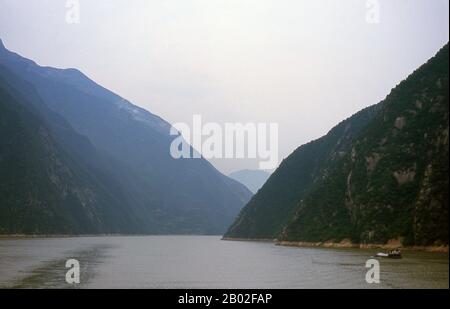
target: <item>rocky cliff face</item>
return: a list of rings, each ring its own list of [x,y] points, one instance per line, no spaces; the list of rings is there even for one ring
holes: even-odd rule
[[[277,201],[261,199],[269,192],[287,190],[287,195],[292,197],[288,204],[295,209],[279,235],[269,234],[285,241],[328,242],[339,242],[349,239],[356,243],[384,243],[396,239],[407,245],[433,245],[448,244],[448,44],[432,59],[412,74],[392,91],[386,99],[375,107],[373,117],[366,117],[362,126],[352,136],[344,149],[330,147],[326,157],[317,156],[321,163],[315,166],[314,180],[306,184],[300,180],[306,175],[310,176],[309,161],[299,155],[308,145],[302,146],[285,161],[295,163],[291,165],[282,164],[275,174],[277,178],[270,180],[245,208],[241,216],[229,230],[230,236],[245,237],[245,222],[253,222],[253,226],[258,226],[258,215],[268,207],[273,214],[287,205],[282,199]],[[332,140],[325,136],[336,146],[342,143],[340,139]],[[350,124],[356,115],[345,122]],[[247,213],[254,213],[247,219]],[[272,220],[266,216],[264,220]]]

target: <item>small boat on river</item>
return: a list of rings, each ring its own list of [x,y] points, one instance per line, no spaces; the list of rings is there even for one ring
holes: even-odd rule
[[[400,249],[394,249],[396,250],[392,250],[387,253],[378,253],[374,256],[378,257],[385,258],[397,259],[401,259],[402,258],[402,254]]]

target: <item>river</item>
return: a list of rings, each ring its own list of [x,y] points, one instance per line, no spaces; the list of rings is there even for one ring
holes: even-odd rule
[[[368,284],[365,279],[367,270],[365,262],[375,254],[377,250],[343,249],[297,248],[277,246],[271,243],[257,242],[222,241],[219,236],[155,236],[118,237],[35,238],[25,239],[0,239],[0,288],[196,288],[378,288],[449,288],[449,254],[418,252],[404,252],[404,258],[400,260],[380,259],[380,284]],[[65,264],[68,259],[77,259],[80,264],[80,285],[68,285],[65,280],[66,269]]]

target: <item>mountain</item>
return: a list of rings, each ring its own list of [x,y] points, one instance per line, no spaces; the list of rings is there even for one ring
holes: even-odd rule
[[[379,104],[362,111],[337,126],[326,136],[301,147],[285,160],[258,193],[252,199],[226,234],[228,238],[277,238],[282,241],[300,242],[333,242],[350,241],[354,243],[386,243],[390,241],[399,241],[406,245],[437,245],[448,244],[448,87],[448,44],[431,59],[402,82]]]
[[[251,192],[256,193],[264,184],[267,180],[269,178],[270,174],[264,171],[260,170],[239,170],[241,171],[234,172],[228,175],[231,178],[245,185]]]
[[[0,65],[3,69],[4,80],[18,80],[14,85],[15,93],[8,92],[16,102],[14,106],[25,105],[38,110],[40,121],[52,130],[55,142],[70,156],[102,184],[102,188],[116,199],[116,203],[128,213],[121,218],[132,215],[136,221],[135,225],[126,223],[121,231],[125,233],[135,233],[137,227],[141,233],[170,234],[190,233],[207,234],[215,234],[223,232],[252,194],[241,184],[223,175],[204,159],[173,159],[170,155],[170,145],[175,136],[169,135],[171,126],[160,118],[136,106],[97,84],[75,69],[58,69],[40,66],[32,61],[7,50],[0,40]],[[3,177],[2,185],[11,187],[10,178]],[[13,216],[7,219],[13,222],[23,220]],[[99,227],[99,232],[110,232],[105,228]],[[73,166],[72,170],[79,172],[79,166]],[[77,233],[91,232],[81,228]],[[22,155],[18,153],[11,153],[11,157]],[[22,232],[18,229],[3,232]],[[115,210],[114,203],[110,203],[110,208]],[[61,229],[55,229],[55,233],[59,233]],[[11,204],[12,208],[20,206]],[[43,205],[43,212],[47,211]]]
[[[78,134],[62,119],[47,109],[39,99],[31,86],[0,65],[0,234],[22,233],[31,234],[101,233],[141,232],[142,228],[137,217],[123,205],[127,202],[120,190],[111,190],[106,186],[115,187],[113,181],[105,182],[89,168],[89,164],[68,147],[68,142],[62,142],[62,135],[75,142],[90,155],[95,156],[95,151],[86,139]],[[34,97],[34,102],[28,99]]]
[[[243,209],[234,223],[228,230],[225,236],[232,238],[265,239],[277,238],[285,226],[293,216],[298,206],[298,202],[306,196],[315,183],[319,182],[332,166],[351,149],[351,142],[361,131],[365,125],[376,113],[378,106],[372,106],[360,112],[336,126],[325,136],[300,147],[280,164],[279,168],[271,175],[264,185]]]

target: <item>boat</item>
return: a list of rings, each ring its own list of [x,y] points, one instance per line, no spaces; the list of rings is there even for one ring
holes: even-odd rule
[[[378,253],[374,256],[378,257],[382,257],[385,258],[386,256],[386,258],[390,255],[387,253]]]
[[[396,250],[392,250],[387,253],[378,253],[374,256],[382,258],[401,259],[402,258],[402,254],[400,250],[401,249],[394,249]]]

